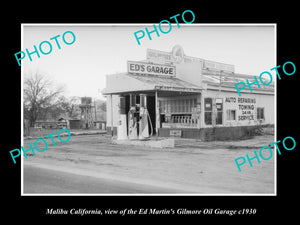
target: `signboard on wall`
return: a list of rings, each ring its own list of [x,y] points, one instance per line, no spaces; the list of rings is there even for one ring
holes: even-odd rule
[[[256,116],[255,118],[256,112],[256,98],[248,98],[238,97],[240,98],[232,97],[226,97],[225,100],[225,104],[229,103],[233,103],[236,105],[237,113],[237,121],[249,121],[256,120]]]
[[[169,132],[170,137],[182,137],[182,131],[180,130],[171,130],[169,131],[170,133]]]
[[[183,48],[179,45],[175,45],[172,50],[171,52],[159,51],[161,50],[147,49],[146,59],[156,63],[157,62],[164,63],[162,62],[171,63],[169,62],[176,63],[183,63],[181,62],[188,63],[192,63],[194,62],[201,63],[202,67],[207,69],[220,70],[227,72],[234,72],[234,65],[217,62],[209,60],[205,60],[201,58],[188,56],[184,54]]]
[[[171,52],[165,52],[157,50],[149,49],[147,49],[146,53],[146,57],[148,60],[151,59],[155,59],[160,58],[167,62],[172,62],[172,56]]]
[[[147,60],[156,61],[156,60],[160,60],[164,62],[170,62],[174,63],[183,62],[188,63],[195,62],[199,62],[202,64],[204,60],[203,59],[194,57],[188,56],[185,55],[182,48],[179,46],[177,45],[173,47],[172,52],[166,52],[158,50],[151,49],[147,49],[146,56]]]
[[[128,73],[143,74],[160,75],[176,76],[176,71],[175,66],[164,65],[160,64],[153,64],[142,62],[132,61],[128,61],[127,64],[128,69]]]
[[[221,63],[208,60],[205,60],[204,63],[203,67],[205,68],[219,70],[230,72],[234,72],[234,67],[233,65]]]

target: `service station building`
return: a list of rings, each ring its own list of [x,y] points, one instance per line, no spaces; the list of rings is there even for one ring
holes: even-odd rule
[[[171,137],[194,138],[205,141],[210,140],[218,140],[237,139],[245,136],[261,126],[274,124],[275,115],[274,100],[274,85],[261,85],[260,89],[256,84],[251,86],[252,92],[248,89],[244,89],[239,97],[234,84],[247,80],[254,83],[254,76],[235,73],[234,65],[226,64],[185,55],[181,46],[175,45],[170,53],[151,49],[147,49],[146,60],[142,61],[127,61],[128,67],[127,72],[107,75],[106,80],[106,87],[102,92],[107,98],[107,129],[109,133],[115,136],[121,123],[125,123],[128,136],[130,117],[126,116],[126,120],[120,121],[120,114],[129,113],[131,106],[140,105],[142,98],[146,97],[145,106],[149,113],[148,119],[151,123],[152,131],[148,128],[150,133],[154,136],[163,137]]]

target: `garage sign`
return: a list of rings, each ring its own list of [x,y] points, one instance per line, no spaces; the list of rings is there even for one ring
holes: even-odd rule
[[[128,73],[142,74],[161,75],[175,76],[176,75],[175,70],[175,66],[171,66],[158,64],[154,64],[141,62],[132,61],[128,61],[127,63],[128,69]]]

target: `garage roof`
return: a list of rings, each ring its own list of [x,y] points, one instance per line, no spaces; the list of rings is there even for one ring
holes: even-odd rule
[[[200,92],[203,88],[185,81],[184,81],[172,76],[164,76],[145,74],[137,74],[122,73],[118,74],[115,74],[107,76],[107,83],[106,88],[101,92],[104,94],[109,94],[127,92],[159,90],[170,91],[193,92]]]

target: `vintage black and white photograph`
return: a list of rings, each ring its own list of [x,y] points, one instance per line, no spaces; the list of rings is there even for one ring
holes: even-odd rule
[[[155,24],[38,24],[22,23],[21,53],[16,55],[16,66],[21,65],[22,93],[22,109],[21,113],[23,128],[21,135],[22,151],[12,153],[12,164],[17,157],[21,157],[21,192],[22,196],[41,195],[174,195],[276,195],[276,156],[276,119],[276,70],[271,68],[276,67],[276,24],[204,24],[179,22],[180,26],[172,21],[171,23]],[[286,63],[286,72],[291,73],[293,65]],[[291,140],[286,140],[286,146],[291,147]]]

